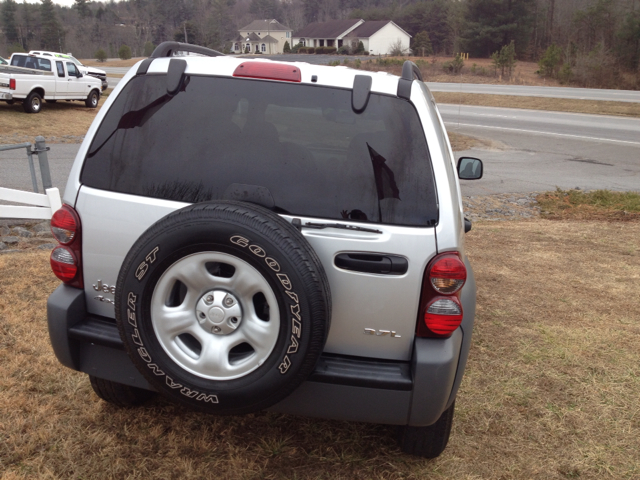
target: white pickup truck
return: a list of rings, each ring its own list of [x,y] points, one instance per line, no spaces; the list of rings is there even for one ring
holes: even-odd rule
[[[71,60],[57,59],[40,55],[14,53],[11,57],[9,65],[0,66],[0,99],[10,103],[17,101],[21,102],[26,113],[38,113],[41,109],[43,99],[50,103],[60,100],[83,100],[88,108],[96,108],[99,102],[101,87],[101,81],[91,76],[83,75]]]

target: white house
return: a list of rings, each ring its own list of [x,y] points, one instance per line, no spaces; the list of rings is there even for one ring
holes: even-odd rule
[[[315,22],[310,24],[293,34],[293,45],[300,43],[304,46],[311,47],[333,47],[340,48],[343,44],[344,37],[364,23],[365,20],[351,19],[345,20],[334,20],[326,22]]]
[[[351,19],[347,20],[335,20],[327,22],[318,22],[312,23],[293,34],[292,45],[300,43],[305,46],[312,47],[326,46],[339,48],[343,46],[348,46],[355,49],[361,40],[366,51],[373,55],[384,55],[389,54],[391,49],[397,44],[403,51],[408,52],[410,44],[410,35],[393,22],[389,20],[377,21],[365,21],[361,19]]]
[[[292,29],[283,25],[274,19],[268,19],[264,20],[256,20],[239,30],[239,36],[232,41],[232,53],[245,53],[247,47],[251,53],[275,54],[283,53],[284,44],[287,40],[291,46],[292,42]]]
[[[345,41],[349,41],[352,46],[355,42],[356,47],[359,40],[362,41],[365,51],[367,51],[372,55],[384,55],[389,54],[392,49],[397,45],[405,53],[409,53],[411,35],[410,35],[392,21],[388,20],[370,21],[365,22],[352,31],[345,37]]]

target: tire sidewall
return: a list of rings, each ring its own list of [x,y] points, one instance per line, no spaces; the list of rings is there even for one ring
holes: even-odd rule
[[[27,101],[27,106],[29,110],[29,113],[37,113],[41,110],[42,104],[42,100],[39,94],[35,93],[33,93],[28,96]]]
[[[261,409],[288,395],[311,371],[319,354],[312,345],[311,303],[308,293],[303,290],[304,282],[283,250],[274,240],[245,226],[223,221],[175,222],[158,235],[153,227],[143,236],[127,257],[121,271],[116,294],[116,314],[121,335],[130,356],[140,371],[155,388],[181,403],[210,412],[227,413],[239,413]],[[264,277],[275,294],[280,312],[280,324],[278,337],[272,352],[260,367],[240,378],[223,381],[205,379],[184,370],[169,357],[156,337],[150,314],[151,300],[155,287],[165,271],[182,258],[196,253],[209,251],[225,253],[246,261]]]

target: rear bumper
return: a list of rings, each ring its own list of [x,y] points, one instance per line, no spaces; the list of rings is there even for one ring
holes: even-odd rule
[[[314,372],[296,391],[271,409],[278,412],[333,419],[402,425],[424,426],[434,423],[454,399],[457,388],[460,359],[466,359],[466,352],[462,353],[464,333],[460,328],[448,340],[416,338],[411,362],[400,362],[323,354]],[[50,297],[47,304],[49,333],[53,349],[60,362],[69,368],[112,381],[148,389],[152,389],[130,360],[126,353],[114,320],[89,314],[86,310],[84,291],[61,284]]]

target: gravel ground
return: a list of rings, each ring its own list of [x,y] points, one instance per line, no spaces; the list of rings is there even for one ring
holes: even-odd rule
[[[473,222],[480,221],[494,221],[517,220],[535,217],[539,216],[540,210],[535,199],[538,193],[531,193],[527,194],[499,194],[495,195],[463,197],[465,216]],[[51,233],[48,221],[41,222],[37,221],[27,222],[23,220],[6,219],[0,221],[0,254],[15,252],[31,249],[52,250],[57,244]]]

